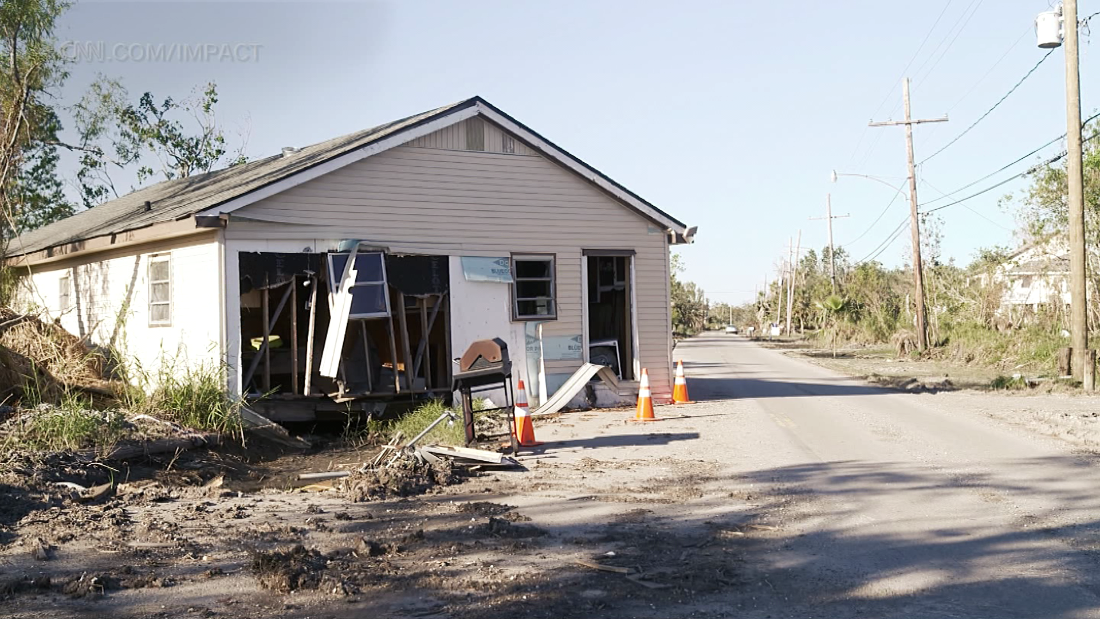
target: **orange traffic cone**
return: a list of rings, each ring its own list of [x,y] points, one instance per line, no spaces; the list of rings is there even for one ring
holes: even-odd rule
[[[672,397],[673,404],[692,403],[688,395],[687,384],[681,359],[677,364],[674,382],[674,387]]]
[[[536,441],[529,408],[527,402],[524,382],[521,378],[518,383],[516,398],[514,409],[515,427],[516,435],[521,446],[534,446],[541,445],[541,442]]]
[[[656,421],[653,407],[651,390],[647,370],[643,368],[641,377],[640,384],[635,421]]]

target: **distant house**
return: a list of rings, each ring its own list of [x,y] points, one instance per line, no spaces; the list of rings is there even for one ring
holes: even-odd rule
[[[611,365],[622,379],[616,393],[599,392],[596,397],[633,401],[641,369],[647,367],[655,397],[672,393],[669,246],[691,242],[693,230],[482,99],[477,97],[352,134],[226,169],[147,187],[13,240],[9,263],[30,269],[21,301],[44,309],[70,331],[101,345],[117,347],[150,371],[168,362],[172,369],[225,363],[232,393],[270,393],[282,418],[309,419],[323,410],[343,410],[384,397],[449,393],[453,361],[475,340],[500,337],[509,345],[515,378],[525,377],[531,397],[543,401],[591,357]]]
[[[1068,250],[1064,242],[1058,239],[1045,239],[1024,245],[1012,254],[989,276],[982,276],[983,284],[995,283],[1003,285],[1002,309],[1009,312],[1036,311],[1042,306],[1051,304],[1068,305],[1070,301],[1069,284],[1069,265]]]

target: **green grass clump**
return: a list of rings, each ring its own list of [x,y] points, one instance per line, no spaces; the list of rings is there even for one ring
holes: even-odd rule
[[[990,387],[995,390],[1022,390],[1028,387],[1026,379],[1020,375],[1008,376],[1000,375],[991,380]]]
[[[207,364],[191,367],[176,363],[171,359],[163,359],[161,367],[154,377],[138,368],[131,369],[138,379],[129,381],[131,386],[125,397],[126,408],[133,414],[146,414],[193,429],[232,435],[241,435],[240,402],[229,397],[225,389],[225,370],[221,367]]]
[[[403,434],[402,443],[409,441],[426,428],[449,408],[439,399],[433,399],[425,402],[416,408],[391,423],[387,433],[391,437],[399,431]],[[447,445],[456,445],[460,446],[465,444],[465,437],[461,409],[451,408],[458,420],[452,424],[445,421],[436,426],[431,432],[422,439],[419,444],[424,445],[435,443]]]
[[[404,444],[419,434],[448,409],[441,399],[432,399],[424,402],[416,408],[393,421],[385,429],[384,433],[389,439],[400,431],[402,435],[401,443]],[[460,446],[465,445],[465,433],[462,417],[461,406],[455,406],[449,408],[455,414],[456,420],[452,425],[445,421],[437,426],[418,443],[422,445],[437,444]],[[485,399],[475,397],[472,404],[475,412],[485,409]]]
[[[121,415],[114,411],[99,411],[91,409],[87,401],[75,395],[66,395],[59,406],[37,408],[12,427],[4,451],[11,447],[58,452],[93,448],[97,453],[109,451],[126,432],[126,425]]]

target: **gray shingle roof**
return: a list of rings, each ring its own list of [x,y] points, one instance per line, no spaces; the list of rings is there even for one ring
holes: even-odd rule
[[[361,131],[299,149],[291,156],[276,155],[229,168],[160,183],[139,190],[13,239],[7,248],[12,257],[99,237],[142,228],[159,223],[184,219],[232,200],[389,136],[475,105],[484,105],[543,141],[559,156],[574,161],[612,185],[614,190],[635,199],[660,216],[648,214],[627,203],[628,207],[655,221],[664,220],[685,229],[684,224],[517,121],[479,97],[465,100]],[[150,202],[150,210],[145,210],[145,202]]]
[[[299,149],[293,156],[285,157],[281,154],[232,167],[180,179],[165,181],[133,192],[20,236],[9,243],[9,255],[16,256],[110,234],[146,227],[152,224],[182,219],[292,175],[429,119],[473,105],[478,99],[472,98],[368,129]],[[145,211],[145,201],[150,202],[151,210]]]

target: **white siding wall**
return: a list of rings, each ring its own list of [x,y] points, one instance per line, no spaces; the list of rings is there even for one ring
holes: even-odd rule
[[[514,252],[555,253],[559,318],[544,325],[544,336],[571,336],[583,333],[581,278],[582,249],[632,249],[636,251],[636,290],[641,365],[648,368],[657,397],[671,393],[671,353],[667,234],[580,178],[540,156],[402,146],[371,157],[241,209],[232,217],[226,230],[227,247],[251,247],[252,243],[318,247],[316,239],[358,239],[383,246],[394,252],[463,256],[508,256]],[[567,374],[579,367],[581,361],[549,361],[546,374]],[[227,251],[227,274],[231,275],[232,251]],[[233,304],[231,289],[227,287],[227,304]]]
[[[97,346],[115,347],[152,373],[159,369],[165,356],[185,365],[215,364],[220,360],[221,309],[219,283],[219,246],[215,231],[207,234],[98,253],[34,267],[20,295],[22,303],[47,309],[49,319],[59,319],[63,328]],[[171,255],[171,326],[149,326],[149,257],[162,254]],[[68,312],[60,307],[60,280],[67,275],[70,279],[71,300]]]

